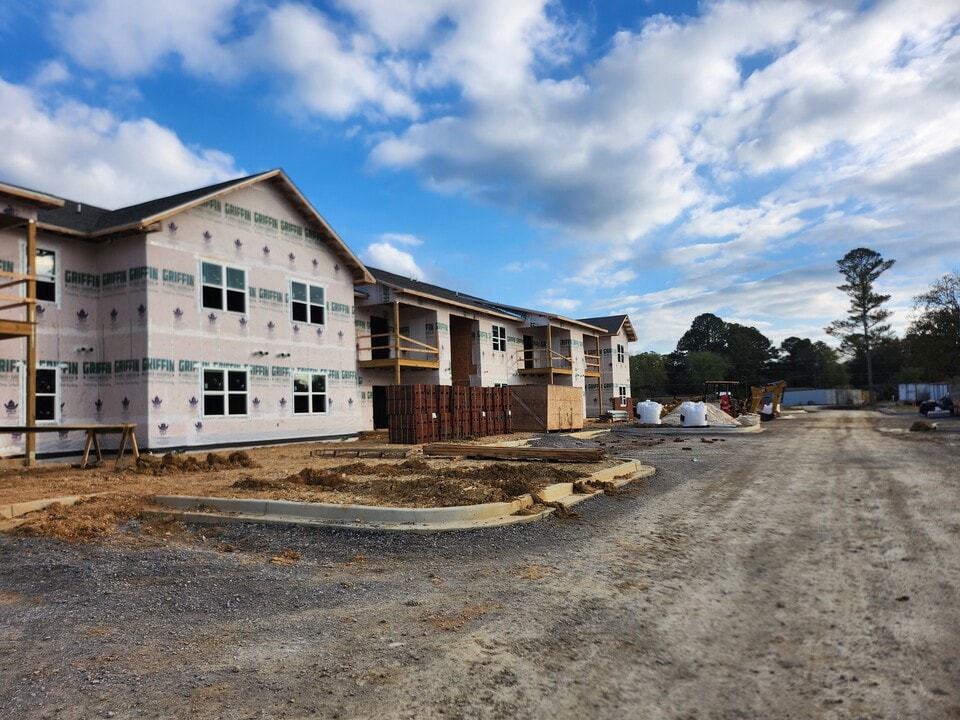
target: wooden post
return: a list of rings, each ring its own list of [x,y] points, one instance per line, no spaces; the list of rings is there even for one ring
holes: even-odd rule
[[[548,322],[547,329],[547,348],[549,367],[549,384],[554,384],[553,360],[552,339],[552,327]]]
[[[30,330],[29,334],[26,338],[27,346],[25,369],[26,375],[26,426],[33,427],[36,423],[36,379],[37,357],[36,304],[36,221],[31,219],[27,226],[27,271],[30,277],[27,282],[27,296],[26,315]],[[28,431],[25,438],[25,465],[29,466],[35,461],[36,449],[36,434]]]
[[[395,357],[394,367],[395,373],[395,383],[398,387],[401,383],[400,348],[400,318],[399,301],[394,301],[394,327]]]

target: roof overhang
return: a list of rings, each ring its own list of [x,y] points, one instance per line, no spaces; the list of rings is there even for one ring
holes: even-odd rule
[[[63,207],[65,203],[63,199],[5,183],[0,182],[0,197],[5,197],[41,208],[48,208]],[[30,218],[22,217],[13,213],[11,207],[5,212],[0,212],[0,229],[19,226],[30,222]]]
[[[380,281],[380,284],[389,286],[396,295],[408,295],[419,298],[426,299],[439,304],[462,308],[468,310],[473,313],[479,313],[507,320],[515,321],[517,317],[485,307],[480,307],[466,303],[461,303],[445,298],[422,292],[401,287]]]
[[[65,203],[63,199],[43,193],[0,182],[0,195],[5,195],[29,202],[40,207],[47,208],[63,207]]]

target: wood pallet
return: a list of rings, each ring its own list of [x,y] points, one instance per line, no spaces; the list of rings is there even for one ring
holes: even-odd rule
[[[400,459],[408,457],[410,450],[405,448],[389,447],[358,447],[354,448],[346,447],[340,447],[336,448],[324,448],[311,450],[310,455],[314,457],[344,457],[367,458],[396,459]]]
[[[604,458],[604,452],[600,449],[562,448],[516,447],[486,446],[450,443],[436,443],[423,446],[423,456],[446,457],[454,457],[458,456],[483,459],[550,462],[598,462]]]

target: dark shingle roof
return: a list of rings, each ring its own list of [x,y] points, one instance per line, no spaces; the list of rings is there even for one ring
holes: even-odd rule
[[[165,213],[209,195],[215,194],[258,177],[254,176],[235,179],[130,206],[113,211],[68,200],[63,208],[39,211],[38,221],[51,226],[85,234],[97,234],[131,226],[145,220]]]
[[[617,315],[588,318],[583,318],[578,321],[599,327],[605,330],[607,334],[614,335],[619,333],[624,324],[626,324],[627,336],[628,340],[632,341],[636,341],[637,337],[631,323],[628,315]]]
[[[79,236],[83,239],[90,240],[127,231],[143,232],[147,225],[231,190],[264,181],[273,182],[292,204],[296,207],[320,229],[322,241],[352,269],[355,282],[373,282],[372,277],[359,259],[328,224],[282,170],[276,169],[207,186],[111,211],[70,201],[62,209],[43,211],[38,214],[38,221],[46,227]]]
[[[409,278],[376,268],[368,267],[368,269],[378,282],[402,289],[473,307],[480,311],[496,313],[518,319],[525,319],[530,315],[542,316],[573,323],[588,325],[594,328],[602,328],[606,326],[586,320],[577,320],[536,310],[507,305],[480,298]],[[619,323],[611,334],[619,332]],[[628,318],[626,321],[632,333]]]
[[[441,299],[472,307],[484,312],[494,312],[515,317],[519,317],[518,313],[509,310],[492,302],[466,294],[403,276],[380,269],[368,266],[367,268],[379,283],[410,291],[432,296]]]

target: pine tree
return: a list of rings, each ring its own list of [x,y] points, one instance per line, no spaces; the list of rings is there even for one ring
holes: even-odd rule
[[[883,339],[889,337],[890,325],[885,322],[891,315],[891,311],[882,309],[882,305],[890,299],[890,295],[877,294],[874,290],[874,284],[881,274],[893,266],[896,260],[884,260],[880,254],[867,248],[856,248],[837,261],[838,270],[847,282],[836,287],[850,297],[850,307],[846,318],[834,321],[825,329],[825,333],[841,339],[841,350],[864,358],[866,362],[868,391],[873,399],[873,377],[871,351]]]

